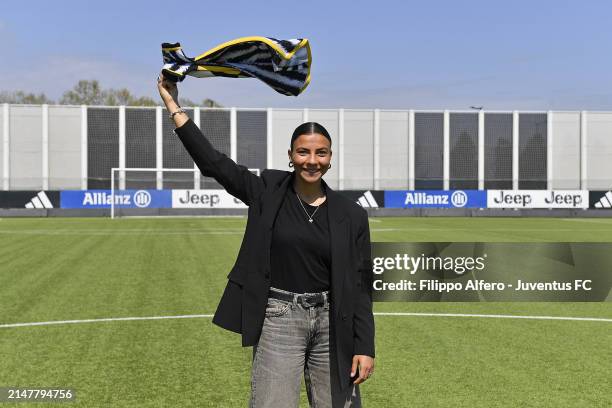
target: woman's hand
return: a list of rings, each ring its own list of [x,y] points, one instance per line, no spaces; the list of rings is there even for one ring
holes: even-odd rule
[[[358,384],[362,383],[368,379],[372,375],[374,371],[374,360],[372,357],[365,355],[354,355],[353,358],[351,372],[351,378],[356,376],[355,375],[359,367],[359,376],[353,382],[354,384]]]
[[[176,105],[178,109],[178,88],[175,82],[170,81],[165,78],[162,73],[160,73],[157,80],[157,86],[162,100],[170,112],[169,105]],[[175,106],[171,106],[174,108]]]
[[[160,73],[157,80],[157,84],[158,90],[167,110],[171,114],[178,111],[178,113],[172,116],[176,127],[180,127],[188,121],[188,116],[182,110],[180,111],[180,107],[178,103],[178,88],[176,83],[168,80]]]

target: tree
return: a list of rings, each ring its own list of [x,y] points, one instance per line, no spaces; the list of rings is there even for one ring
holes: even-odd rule
[[[22,91],[17,91],[12,93],[8,92],[0,92],[0,103],[23,104],[52,104],[55,103],[51,100],[43,93],[37,95],[32,93],[26,93]]]
[[[222,107],[222,105],[211,99],[205,98],[207,99],[203,99],[201,103],[197,103],[187,98],[180,98],[179,100],[179,104],[184,107],[194,107],[198,106],[203,107]]]
[[[222,105],[215,101],[207,98],[202,101],[202,106],[207,107],[223,107]]]
[[[131,105],[134,98],[131,94],[129,90],[125,88],[117,90],[112,89],[108,90],[102,92],[103,95],[104,105],[114,106],[121,105]]]
[[[191,100],[187,98],[185,98],[179,97],[179,105],[183,107],[191,107],[198,106],[198,104]]]
[[[59,104],[80,105],[97,105],[116,106],[120,105],[129,106],[159,106],[161,101],[146,96],[138,97],[134,96],[127,88],[103,90],[97,80],[79,80],[75,86],[70,90],[65,92],[60,100]],[[54,102],[46,97],[44,93],[37,95],[21,91],[11,92],[0,92],[0,103],[31,104],[53,104]],[[205,99],[199,104],[187,98],[181,98],[180,101],[181,106],[190,107],[194,106],[211,107],[223,107],[215,101],[210,99]]]
[[[64,93],[60,102],[61,104],[82,105],[80,104],[91,105],[99,105],[103,104],[104,98],[103,92],[97,80],[80,80],[74,87],[73,89]]]
[[[146,97],[142,97],[135,99],[133,99],[130,104],[132,106],[158,106],[160,103],[149,97],[144,96]]]

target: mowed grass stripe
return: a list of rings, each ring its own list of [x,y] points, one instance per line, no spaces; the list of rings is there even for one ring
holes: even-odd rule
[[[374,306],[374,311],[384,313],[402,312],[411,313],[451,313],[474,314],[499,314],[533,316],[551,316],[584,317],[612,318],[612,302],[606,302],[483,302],[376,302]]]
[[[54,309],[60,304],[66,301],[66,288],[74,287],[80,278],[78,272],[80,268],[80,263],[85,254],[93,252],[104,244],[101,240],[93,238],[81,239],[57,239],[50,241],[40,237],[32,237],[28,242],[28,248],[20,253],[12,254],[11,261],[3,269],[2,278],[7,284],[2,287],[0,294],[3,300],[0,304],[1,315],[12,315],[16,313],[32,317],[46,314],[40,311]],[[73,303],[68,310],[74,310]]]
[[[612,225],[605,219],[593,219],[588,223],[565,223],[563,219],[551,218],[540,219],[536,218],[473,218],[427,217],[418,218],[400,217],[377,218],[383,222],[374,224],[371,228],[402,228],[400,231],[377,232],[372,233],[372,239],[376,241],[409,242],[428,242],[432,241],[461,242],[477,241],[484,242],[612,242]]]
[[[570,219],[548,218],[489,218],[481,217],[465,218],[443,217],[389,217],[385,218],[373,218],[372,229],[394,228],[400,232],[407,233],[411,231],[440,233],[453,232],[462,232],[471,234],[476,237],[483,231],[498,232],[518,232],[522,231],[549,232],[559,231],[569,238],[576,234],[596,232],[602,234],[599,238],[603,241],[609,241],[612,236],[612,223],[607,219]],[[90,232],[158,232],[162,233],[215,232],[239,232],[243,230],[246,220],[242,218],[186,218],[182,219],[162,218],[122,219],[111,220],[103,218],[73,218],[69,219],[50,218],[46,219],[5,219],[0,228],[0,233],[21,232],[31,230],[67,232],[75,231]],[[407,239],[419,238],[418,233],[416,237],[403,237]],[[549,234],[547,238],[554,238]]]
[[[32,249],[31,243],[32,237],[25,236],[16,236],[11,239],[4,239],[0,236],[0,259],[1,264],[0,271],[0,279],[3,278],[2,270],[9,267],[13,263],[19,262],[23,259],[36,252],[36,249]]]

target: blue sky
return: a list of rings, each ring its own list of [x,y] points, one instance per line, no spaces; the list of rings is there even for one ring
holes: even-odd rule
[[[155,96],[155,78],[161,66],[160,43],[180,41],[187,55],[194,56],[220,43],[242,36],[259,35],[281,38],[309,38],[313,53],[312,81],[305,93],[296,98],[279,95],[259,81],[248,79],[187,79],[181,85],[181,94],[194,100],[212,98],[227,106],[249,107],[374,108],[405,109],[468,109],[470,105],[482,105],[487,109],[563,109],[612,110],[612,31],[610,27],[612,3],[604,1],[402,1],[199,1],[195,2],[117,1],[57,1],[5,2],[0,13],[0,43],[3,47],[3,62],[0,66],[0,91],[43,92],[56,100],[80,79],[98,79],[104,87],[127,88],[137,95]]]

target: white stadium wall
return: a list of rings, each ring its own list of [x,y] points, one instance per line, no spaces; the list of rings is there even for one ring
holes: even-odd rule
[[[554,112],[552,115],[552,140],[548,147],[552,150],[552,166],[551,189],[580,189],[580,125],[581,117],[580,112]]]
[[[374,189],[374,111],[352,110],[344,109],[344,134],[343,143],[338,147],[342,150],[344,175],[343,189]]]
[[[41,107],[25,106],[14,105],[10,107],[9,124],[9,135],[15,136],[10,138],[9,144],[10,152],[10,189],[17,190],[30,190],[43,189],[43,111]]]
[[[47,189],[53,190],[74,189],[80,189],[82,182],[82,151],[81,128],[81,107],[63,107],[53,106],[48,108],[49,133],[48,146],[48,175],[49,173]]]
[[[288,170],[287,150],[293,129],[305,121],[319,122],[329,130],[333,142],[332,167],[325,178],[332,188],[348,190],[423,189],[577,189],[606,190],[612,188],[612,112],[509,112],[431,111],[338,109],[201,109],[188,109],[188,114],[200,126],[216,148],[249,168],[272,168]],[[111,167],[157,169],[159,172],[119,172],[116,188],[220,188],[214,180],[201,176],[173,131],[173,125],[161,108],[16,105],[0,105],[0,190],[57,190],[110,188]],[[165,168],[193,169],[193,172],[161,172]]]
[[[408,111],[389,111],[381,110],[379,122],[379,145],[377,159],[379,169],[378,176],[378,183],[377,189],[409,189],[409,121],[410,115]]]
[[[591,190],[603,190],[612,188],[612,112],[587,112],[587,133],[586,140],[587,150],[586,154],[587,164],[586,176],[587,184],[587,188]]]

